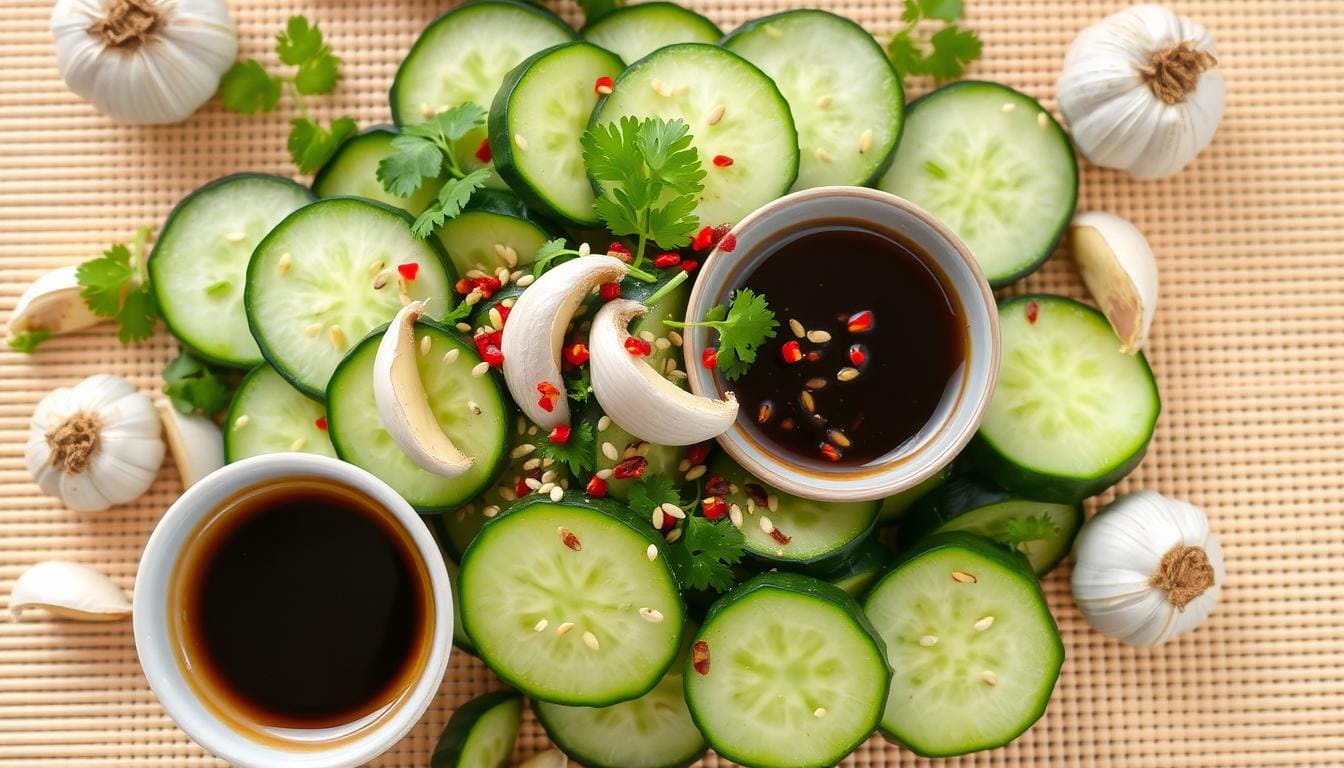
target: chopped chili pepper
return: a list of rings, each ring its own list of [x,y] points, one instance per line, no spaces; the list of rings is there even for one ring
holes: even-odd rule
[[[793,364],[799,362],[803,357],[798,340],[790,340],[781,346],[781,355],[784,361],[789,364]]]
[[[711,247],[714,242],[714,231],[713,227],[705,226],[694,235],[691,244],[692,249],[696,251],[702,251]]]
[[[677,253],[671,252],[665,252],[654,258],[654,266],[658,268],[666,268],[675,266],[680,264],[681,258]]]
[[[847,328],[850,333],[860,333],[870,331],[874,324],[874,317],[872,311],[865,310],[854,314],[847,321]]]
[[[328,423],[326,417],[319,417],[314,421],[315,425],[319,430],[326,431],[328,428]]]
[[[729,254],[734,251],[737,243],[735,235],[727,232],[718,242],[718,249]]]
[[[460,278],[454,285],[454,289],[458,294],[465,295],[471,292],[474,287],[474,283],[472,280],[465,278]]]
[[[821,353],[815,350],[806,353],[805,358],[808,362],[814,362],[821,358]]]
[[[402,277],[408,281],[412,281],[416,279],[420,265],[416,262],[406,262],[398,265],[397,270]]]
[[[791,538],[781,532],[776,528],[772,528],[769,535],[777,542],[782,545],[786,545],[791,542]]]
[[[581,543],[577,535],[572,531],[566,528],[561,528],[559,533],[562,543],[568,548],[574,551],[581,551],[582,547]]]
[[[621,290],[619,282],[612,282],[601,285],[600,290],[600,298],[604,301],[609,301],[620,298]]]
[[[588,361],[590,356],[590,352],[584,343],[576,341],[565,346],[562,351],[563,362],[572,367],[577,367],[582,365]]]
[[[626,350],[632,355],[639,357],[644,357],[650,355],[652,351],[651,345],[642,339],[634,336],[628,336],[623,343]]]
[[[546,412],[554,412],[555,403],[559,400],[561,395],[560,391],[552,384],[548,381],[543,381],[537,384],[537,391],[541,396],[538,401],[538,405]]]
[[[531,490],[526,483],[525,478],[521,477],[517,479],[515,486],[515,494],[519,497],[527,495]]]
[[[632,252],[620,242],[613,242],[608,246],[607,251],[608,255],[619,259],[626,262],[632,261]]]
[[[502,331],[483,331],[477,333],[473,338],[473,343],[482,359],[493,367],[501,367],[504,361],[502,350]]]
[[[703,676],[708,674],[710,670],[710,651],[708,643],[702,639],[694,642],[692,649],[692,661],[693,667],[697,673]]]
[[[861,366],[866,362],[867,356],[866,348],[860,344],[854,344],[849,347],[848,354],[849,359],[853,365],[857,367]]]
[[[488,139],[483,139],[475,152],[476,159],[483,164],[489,164],[492,160],[492,153],[490,148]]]
[[[497,304],[493,307],[498,313],[500,317],[500,321],[501,331],[511,311],[511,308],[502,304]]]
[[[712,347],[707,347],[702,354],[702,366],[708,370],[714,370],[717,365],[717,350]]]
[[[705,485],[705,492],[710,496],[728,496],[731,492],[731,484],[724,477],[717,475],[710,475],[707,479]]]
[[[1034,325],[1037,321],[1039,310],[1039,304],[1034,300],[1029,300],[1026,309],[1026,318],[1029,323]]]
[[[589,481],[586,486],[585,491],[588,495],[597,498],[601,498],[605,497],[608,491],[608,486],[605,480],[595,475]]]
[[[708,442],[702,442],[689,447],[687,451],[687,459],[692,466],[703,464],[708,457],[711,449],[711,444]]]
[[[570,426],[561,424],[554,427],[548,436],[548,440],[554,444],[566,444],[570,438],[572,430]]]
[[[729,156],[720,154],[713,157],[713,164],[717,167],[724,168],[732,166],[734,162],[733,158]]]
[[[702,510],[705,518],[712,521],[717,520],[723,517],[727,514],[728,505],[723,498],[716,496],[711,496],[702,502]]]
[[[602,95],[608,95],[612,93],[614,84],[613,78],[609,76],[601,76],[596,79],[594,87],[595,92]]]
[[[688,273],[692,272],[699,266],[699,262],[695,260],[683,260],[679,266],[684,271]]]
[[[479,291],[483,298],[489,298],[502,287],[501,281],[497,278],[492,276],[486,276],[473,279],[475,290]]]
[[[628,479],[641,477],[644,473],[647,467],[648,463],[647,459],[641,456],[632,456],[620,462],[613,467],[613,477],[617,479]]]
[[[837,448],[829,443],[822,443],[820,447],[820,451],[823,456],[830,461],[837,462],[841,459],[841,453]]]

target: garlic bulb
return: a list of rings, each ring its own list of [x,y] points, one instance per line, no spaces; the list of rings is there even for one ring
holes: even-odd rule
[[[1139,351],[1145,343],[1156,309],[1158,294],[1158,276],[1156,259],[1145,237],[1131,222],[1110,213],[1091,211],[1076,215],[1069,228],[1070,247],[1082,277],[1090,293],[1121,340],[1121,352],[1132,355]]]
[[[56,389],[43,398],[32,417],[26,449],[26,466],[44,492],[60,499],[74,512],[97,511],[138,498],[149,488],[165,455],[160,419],[151,401],[120,377],[102,374],[87,378],[71,388]]]
[[[12,618],[17,620],[27,608],[38,607],[65,618],[81,621],[114,621],[131,616],[132,606],[123,593],[106,575],[86,565],[63,561],[44,561],[31,566],[16,580],[10,596],[9,607]]]
[[[1084,525],[1075,544],[1076,563],[1072,578],[1072,592],[1080,610],[1092,628],[1131,645],[1156,646],[1195,629],[1213,610],[1225,579],[1222,551],[1204,513],[1192,505],[1148,490],[1119,497]]]
[[[214,94],[224,72],[232,66],[238,50],[234,26],[223,0],[56,0],[51,21],[60,73],[70,89],[107,115],[124,122],[141,124],[178,122],[188,117]]]
[[[1123,170],[1140,179],[1162,178],[1178,172],[1208,145],[1223,114],[1227,87],[1219,70],[1214,42],[1203,26],[1157,5],[1137,5],[1120,11],[1081,31],[1069,48],[1057,86],[1058,104],[1070,127],[1073,140],[1084,156],[1097,165]]]

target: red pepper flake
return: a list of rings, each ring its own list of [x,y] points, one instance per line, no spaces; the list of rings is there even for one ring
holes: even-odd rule
[[[328,428],[328,423],[326,417],[319,417],[314,421],[315,425],[319,430],[326,431]]]
[[[590,356],[590,352],[584,343],[576,341],[564,347],[562,351],[563,360],[568,366],[575,367],[581,366],[589,360]]]
[[[407,281],[412,281],[416,279],[420,265],[416,262],[406,262],[398,265],[397,270],[400,275]]]
[[[702,353],[702,366],[708,370],[714,370],[717,365],[717,349],[712,347],[707,347]]]
[[[538,406],[548,413],[554,411],[555,403],[559,400],[561,393],[555,386],[548,381],[543,381],[537,384],[537,391],[541,396],[538,401]]]
[[[483,139],[474,154],[477,160],[483,164],[489,164],[492,160],[492,153],[489,144],[488,139]]]
[[[681,258],[679,254],[672,252],[666,252],[656,256],[653,263],[656,268],[668,268],[680,264]]]
[[[706,250],[714,244],[714,231],[713,227],[705,226],[694,235],[691,244],[692,249],[696,251],[701,251]]]
[[[607,249],[607,255],[617,258],[625,262],[630,262],[632,259],[632,252],[620,242],[612,242]]]
[[[808,362],[815,362],[820,359],[821,353],[817,351],[813,350],[806,353],[805,358]]]
[[[689,447],[687,451],[687,459],[692,467],[704,463],[708,457],[711,449],[711,445],[707,440],[706,442],[698,443]]]
[[[694,642],[692,649],[692,661],[693,667],[697,673],[703,676],[708,675],[710,668],[710,651],[708,643],[703,640],[698,640]]]
[[[837,462],[841,459],[841,453],[837,448],[829,443],[822,443],[820,447],[820,451],[823,456],[830,461]]]
[[[1034,325],[1038,318],[1039,306],[1036,300],[1029,300],[1026,309],[1026,318],[1029,323]]]
[[[600,298],[604,301],[610,301],[620,298],[621,294],[621,290],[619,282],[611,282],[601,285],[600,290]]]
[[[596,79],[594,86],[594,90],[597,94],[604,95],[608,95],[613,92],[614,82],[612,77],[608,76],[601,76]]]
[[[862,344],[854,344],[849,347],[848,354],[849,359],[854,366],[858,367],[863,365],[867,359],[867,350]]]
[[[493,307],[498,313],[500,317],[500,322],[501,330],[506,323],[511,311],[510,307],[506,306],[502,304],[497,304]]]
[[[483,331],[477,333],[473,338],[473,343],[482,359],[493,367],[501,367],[504,361],[502,350],[502,331]]]
[[[679,265],[682,270],[688,273],[692,272],[699,266],[699,262],[695,260],[685,260]]]
[[[585,491],[587,495],[597,498],[602,498],[606,496],[608,491],[608,485],[605,480],[595,475],[589,481],[586,486]]]
[[[473,280],[475,290],[479,292],[483,298],[489,298],[502,287],[502,282],[497,278],[492,276],[478,277]]]
[[[799,362],[803,357],[798,340],[790,340],[781,346],[781,355],[784,361],[788,364],[793,364]]]
[[[710,496],[715,497],[728,496],[731,492],[731,485],[724,477],[716,475],[710,475],[707,479],[705,485],[705,492]]]
[[[474,283],[471,279],[463,278],[457,281],[454,285],[455,292],[461,295],[465,295],[471,292],[474,287]]]
[[[777,542],[782,545],[788,545],[791,541],[791,537],[784,534],[776,528],[772,528],[769,535]]]
[[[723,498],[716,496],[711,496],[703,501],[702,506],[703,515],[707,519],[712,521],[720,519],[727,514],[728,505]]]
[[[617,479],[628,479],[641,477],[644,473],[647,467],[648,463],[647,459],[641,456],[632,456],[620,462],[613,467],[613,472],[612,476]]]
[[[554,444],[566,444],[570,438],[572,430],[570,426],[561,424],[554,427],[548,436],[548,440]]]
[[[735,235],[727,232],[718,242],[718,249],[729,254],[735,250],[737,243]]]
[[[644,357],[650,355],[652,351],[651,345],[642,339],[634,336],[628,336],[623,343],[626,350],[632,355],[639,357]]]
[[[847,320],[847,328],[850,333],[859,333],[866,332],[872,329],[874,322],[873,312],[865,310],[854,314]]]
[[[768,506],[768,495],[761,485],[754,483],[747,483],[744,487],[744,491],[751,500],[758,506]]]
[[[729,156],[720,154],[713,157],[713,164],[717,167],[723,168],[730,167],[734,164],[733,158]]]
[[[519,477],[516,482],[514,488],[516,496],[521,497],[529,494],[531,490],[526,483],[524,477]]]

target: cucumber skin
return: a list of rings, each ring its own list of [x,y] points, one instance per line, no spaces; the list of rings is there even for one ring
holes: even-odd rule
[[[934,492],[945,484],[955,473],[955,460],[927,479],[903,492],[884,498],[878,514],[878,526],[893,525],[900,521],[905,513],[926,496]]]
[[[233,181],[248,179],[254,179],[291,185],[307,194],[311,203],[318,199],[310,189],[289,178],[271,174],[252,172],[243,172],[227,175],[210,181],[198,187],[180,200],[172,209],[162,225],[146,260],[146,271],[151,276],[150,285],[155,296],[156,304],[162,305],[158,295],[160,282],[153,277],[153,258],[158,246],[178,215],[198,194]],[[249,364],[242,364],[223,360],[197,349],[177,333],[168,317],[160,312],[165,326],[177,341],[195,356],[210,363],[240,370],[250,370],[263,363],[269,363],[263,351],[263,360]],[[246,297],[243,305],[246,311]]]
[[[701,14],[672,2],[655,1],[639,3],[638,6],[624,6],[592,19],[586,20],[585,24],[578,30],[580,38],[586,42],[592,42],[586,36],[599,24],[607,22],[614,16],[618,16],[635,7],[640,7],[646,10],[658,9],[678,14],[686,18],[693,18],[704,25],[706,30],[712,29],[717,37],[722,38],[723,34],[721,29],[711,20]]]
[[[432,753],[430,764],[431,768],[459,768],[462,757],[462,749],[478,719],[496,707],[514,700],[521,700],[521,694],[514,691],[492,691],[476,697],[458,707],[451,716]],[[461,766],[461,768],[477,768],[474,766]]]
[[[556,747],[573,761],[577,763],[582,757],[583,761],[581,765],[585,768],[625,768],[620,765],[610,765],[591,759],[591,756],[582,756],[565,742],[562,734],[557,732],[547,720],[544,707],[533,705],[533,712],[538,722]],[[665,764],[662,768],[688,768],[704,757],[708,750],[708,745],[699,753],[684,760]]]
[[[1041,472],[1022,466],[1004,454],[979,430],[968,448],[974,464],[992,480],[1007,489],[1037,500],[1070,504],[1075,503],[1106,490],[1131,473],[1144,458],[1162,411],[1160,395],[1151,368],[1142,352],[1138,352],[1133,356],[1143,365],[1152,386],[1152,394],[1156,407],[1146,440],[1136,452],[1110,470],[1097,477],[1069,477]],[[1102,322],[1110,325],[1101,312],[1090,306],[1066,297],[1049,294],[1026,294],[1005,299],[998,303],[998,312],[1002,314],[1016,304],[1033,300],[1039,302],[1068,302],[1094,315]]]
[[[863,575],[870,575],[869,584],[857,595],[850,594],[857,602],[885,571],[891,556],[890,551],[879,542],[875,536],[870,535],[859,543],[855,550],[840,562],[808,573],[834,585],[837,580]]]

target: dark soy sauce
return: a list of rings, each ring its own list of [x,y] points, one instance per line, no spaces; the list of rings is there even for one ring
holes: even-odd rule
[[[260,726],[292,728],[325,728],[348,724],[395,701],[418,677],[432,632],[430,589],[426,572],[409,537],[376,502],[351,489],[313,479],[298,479],[245,492],[223,507],[201,530],[183,560],[184,584],[179,609],[182,652],[206,698]]]
[[[779,240],[745,279],[744,286],[766,297],[780,324],[776,337],[762,347],[750,372],[732,384],[742,405],[743,419],[765,443],[806,462],[865,464],[886,455],[920,433],[935,414],[945,394],[959,387],[966,350],[966,325],[931,260],[906,239],[840,221],[815,224]],[[798,338],[792,319],[813,337]]]

